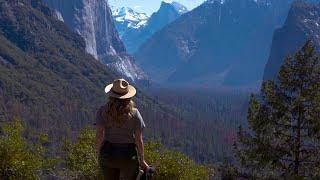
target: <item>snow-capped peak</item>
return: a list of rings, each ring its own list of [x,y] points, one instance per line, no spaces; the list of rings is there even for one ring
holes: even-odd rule
[[[170,4],[174,2],[171,0],[163,0],[164,3],[167,3]]]
[[[115,9],[117,8],[112,8],[112,12],[114,20],[118,22],[125,23],[130,28],[137,28],[137,29],[143,26],[145,26],[149,18],[149,16],[145,13],[141,13],[137,12],[132,9],[128,7],[122,7],[122,8]]]

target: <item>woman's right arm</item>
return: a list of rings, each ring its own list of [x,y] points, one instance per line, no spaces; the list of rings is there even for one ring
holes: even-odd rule
[[[103,141],[104,135],[104,126],[100,124],[97,124],[96,127],[96,151],[98,156],[100,151]]]

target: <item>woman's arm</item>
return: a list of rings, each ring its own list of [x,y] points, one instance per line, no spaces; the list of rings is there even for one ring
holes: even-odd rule
[[[137,148],[138,154],[138,155],[140,166],[143,170],[147,170],[149,167],[149,165],[145,162],[144,155],[144,146],[142,132],[139,128],[139,130],[136,130],[135,135],[135,140]]]
[[[97,128],[96,131],[96,150],[98,156],[103,142],[104,134],[104,128],[101,124],[97,124],[96,127]]]

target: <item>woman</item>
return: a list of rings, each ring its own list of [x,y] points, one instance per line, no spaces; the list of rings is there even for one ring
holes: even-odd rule
[[[99,164],[103,173],[104,179],[111,180],[117,180],[121,179],[128,180],[135,180],[139,172],[139,167],[144,170],[148,170],[150,168],[144,159],[144,147],[142,135],[142,131],[145,126],[144,122],[138,110],[134,107],[134,103],[132,100],[136,93],[136,89],[123,79],[118,79],[105,88],[105,92],[109,94],[109,99],[106,105],[102,106],[97,114],[96,148],[99,158]]]

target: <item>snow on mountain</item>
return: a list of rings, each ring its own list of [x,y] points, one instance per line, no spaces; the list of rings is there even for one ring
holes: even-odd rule
[[[145,13],[141,13],[137,12],[132,9],[127,7],[123,7],[118,9],[112,6],[112,14],[115,26],[121,38],[125,45],[128,52],[132,54],[136,52],[143,43],[151,36],[158,31],[178,18],[183,14],[187,13],[188,9],[183,5],[173,1],[169,0],[163,0],[159,9],[159,10],[153,13],[150,17]]]
[[[63,16],[62,15],[58,10],[54,10],[56,17],[56,18],[62,22],[64,22]]]
[[[168,4],[171,4],[180,15],[181,15],[188,12],[188,9],[183,5],[179,3],[172,1]],[[166,3],[166,1],[162,1],[165,3]]]
[[[128,28],[133,28],[137,29],[142,27],[145,26],[149,18],[149,16],[145,13],[141,13],[137,12],[132,9],[128,7],[123,7],[118,9],[112,8],[112,11],[113,19],[118,22],[121,23],[125,24]]]

